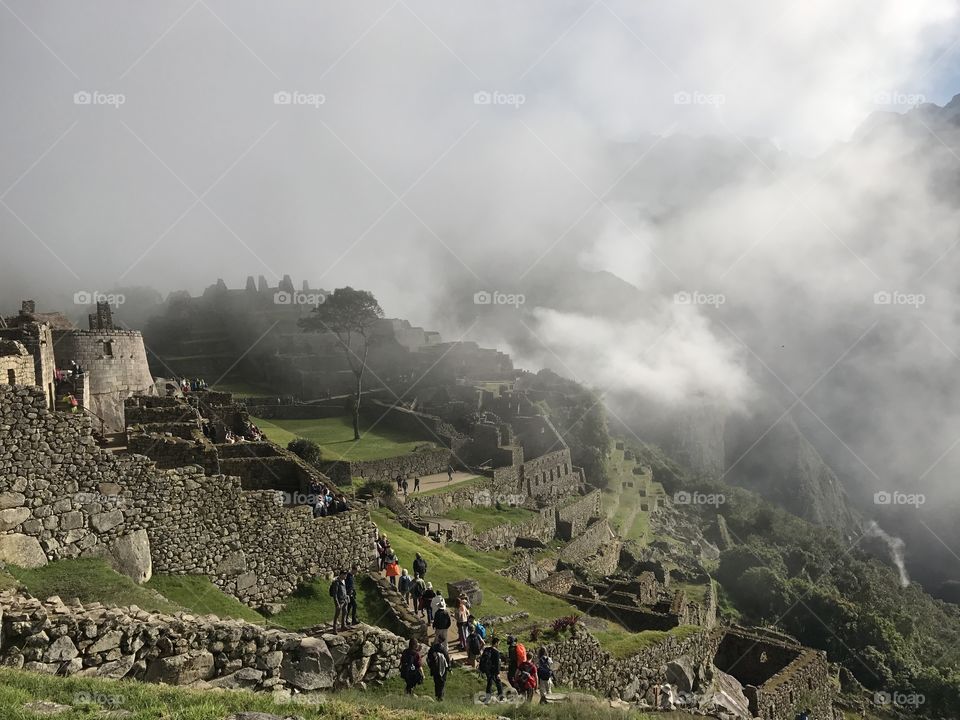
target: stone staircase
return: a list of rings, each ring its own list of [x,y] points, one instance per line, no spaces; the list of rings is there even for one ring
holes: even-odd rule
[[[98,443],[101,448],[115,454],[127,452],[127,439],[126,432],[116,432],[114,433],[106,433],[102,436],[98,436]]]

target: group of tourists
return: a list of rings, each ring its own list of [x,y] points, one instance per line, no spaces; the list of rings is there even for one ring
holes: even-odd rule
[[[340,493],[334,493],[326,484],[313,481],[310,485],[310,491],[308,497],[308,504],[312,506],[314,517],[324,517],[346,511],[350,509],[350,505],[344,494]]]
[[[253,423],[246,420],[242,431],[236,432],[228,428],[224,432],[222,442],[229,444],[233,444],[245,442],[263,442],[267,439],[264,433]],[[203,434],[216,443],[215,430],[207,423],[203,423]]]
[[[185,393],[200,391],[208,389],[208,384],[203,378],[181,378],[179,382],[180,390]]]
[[[359,569],[357,565],[353,565],[349,570],[341,570],[330,584],[329,593],[334,603],[333,633],[337,634],[337,622],[340,621],[340,629],[345,630],[348,625],[354,625],[358,624],[357,615],[357,602],[356,579]]]
[[[408,479],[399,474],[396,476],[397,492],[402,494],[406,497],[409,491],[409,483]],[[413,492],[420,492],[420,476],[414,476]]]
[[[487,645],[476,631],[472,630],[469,636],[473,644],[468,651],[468,662],[471,668],[478,659],[477,670],[486,680],[486,694],[489,699],[495,687],[498,699],[502,701],[505,696],[501,675],[506,665],[507,681],[526,702],[532,702],[539,691],[540,702],[545,703],[553,690],[553,662],[543,647],[538,648],[536,659],[528,655],[524,646],[511,634],[507,639],[507,652],[505,656],[499,649],[499,638],[492,637]],[[437,634],[429,648],[426,659],[426,667],[433,679],[435,698],[442,702],[451,663],[449,651],[444,638]],[[419,643],[412,638],[400,658],[400,674],[405,683],[405,693],[411,696],[415,687],[423,683],[425,678]]]

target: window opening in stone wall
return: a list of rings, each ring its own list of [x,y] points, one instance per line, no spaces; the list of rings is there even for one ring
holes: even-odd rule
[[[14,369],[7,369],[8,382],[11,386],[16,384],[16,373]]]
[[[112,357],[113,353],[112,340],[108,340],[103,342],[103,353],[105,356]]]

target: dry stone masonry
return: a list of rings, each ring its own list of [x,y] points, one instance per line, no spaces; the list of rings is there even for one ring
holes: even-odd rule
[[[202,467],[194,465],[162,470],[142,455],[114,455],[96,446],[87,417],[47,410],[40,387],[1,386],[0,397],[0,560],[28,566],[68,557],[100,555],[137,580],[147,580],[151,571],[176,574],[207,574],[220,588],[253,606],[280,600],[306,578],[339,569],[352,562],[369,565],[376,528],[362,508],[316,520],[307,506],[285,507],[283,493],[276,491],[243,491],[239,477],[206,475]]]
[[[339,635],[325,634],[306,635],[265,628],[242,621],[179,614],[171,616],[143,611],[136,607],[105,607],[97,603],[86,605],[65,603],[55,596],[44,601],[10,591],[0,593],[3,627],[0,660],[4,666],[63,676],[128,679],[198,687],[242,688],[286,695],[343,688],[365,683],[378,683],[396,674],[396,660],[407,641],[379,628],[361,625]]]

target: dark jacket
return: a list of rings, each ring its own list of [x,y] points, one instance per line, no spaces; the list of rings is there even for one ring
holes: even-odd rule
[[[356,596],[355,577],[352,573],[348,573],[345,580],[346,591],[348,596],[351,598],[355,598]]]
[[[436,676],[441,674],[438,667],[437,658],[440,654],[446,659],[446,671],[443,675],[450,670],[450,657],[446,647],[443,643],[437,642],[430,647],[427,657],[427,663],[432,675]]]
[[[497,675],[502,671],[502,664],[504,659],[499,650],[493,647],[486,647],[481,655],[481,664],[485,665],[485,674],[492,676]]]
[[[412,578],[408,575],[401,575],[398,579],[398,591],[401,593],[405,593],[410,591],[412,586]]]
[[[452,623],[450,614],[444,609],[438,611],[434,614],[433,625],[435,629],[449,629]]]
[[[427,564],[425,560],[421,557],[414,560],[413,565],[414,575],[419,574],[421,578],[425,576],[427,569]]]

